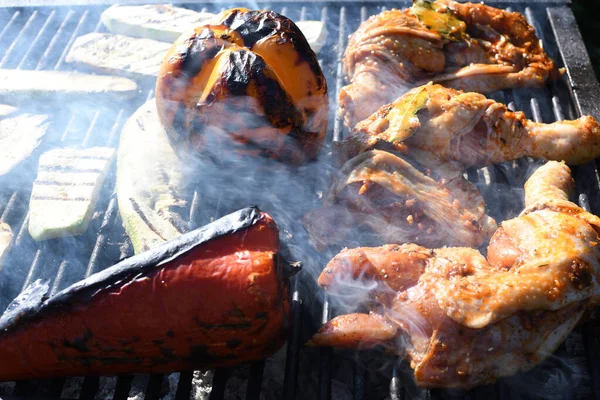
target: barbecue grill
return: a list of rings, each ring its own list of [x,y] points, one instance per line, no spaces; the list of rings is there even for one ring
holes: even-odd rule
[[[600,324],[592,318],[572,333],[552,358],[528,373],[469,391],[449,390],[427,390],[415,388],[406,365],[376,350],[358,353],[331,349],[308,349],[301,346],[321,324],[336,315],[335,307],[321,292],[308,272],[304,271],[293,279],[292,306],[292,326],[286,347],[269,359],[233,369],[216,370],[212,382],[211,400],[224,398],[343,399],[392,399],[569,398],[600,398]],[[38,279],[51,280],[52,295],[76,281],[101,270],[132,254],[132,250],[121,224],[114,192],[114,173],[108,177],[91,224],[84,235],[35,243],[27,232],[29,195],[35,169],[30,166],[20,170],[21,187],[0,189],[0,218],[12,227],[15,235],[12,250],[0,273],[0,314],[27,285]],[[489,4],[522,12],[542,39],[547,52],[567,72],[562,79],[542,89],[507,90],[489,95],[516,110],[523,110],[529,119],[540,122],[570,119],[587,114],[600,117],[600,89],[567,0],[490,1]],[[94,31],[105,31],[99,16],[106,6],[83,1],[8,0],[0,11],[0,68],[48,70],[67,70],[72,68],[64,62],[68,50],[78,36]],[[369,16],[391,7],[407,7],[408,1],[390,3],[365,1],[355,3],[333,0],[326,2],[317,0],[309,2],[269,3],[224,2],[184,4],[190,9],[217,12],[233,4],[275,10],[295,20],[319,19],[326,23],[330,36],[318,57],[331,90],[328,142],[342,139],[346,133],[341,120],[335,117],[337,94],[343,83],[341,60],[348,36]],[[116,400],[134,396],[150,400],[162,398],[189,399],[199,375],[186,371],[171,375],[92,377],[6,383],[0,385],[0,398],[111,398]],[[62,104],[54,112],[58,114],[52,132],[60,145],[99,146],[117,147],[121,126],[135,109],[153,95],[153,82],[146,82],[135,100],[117,110],[102,104]],[[489,203],[491,215],[499,220],[514,217],[523,206],[503,191],[506,186],[522,187],[531,160],[520,161],[468,172],[468,178],[477,185],[486,199],[500,199]],[[595,162],[572,169],[579,204],[596,214],[600,214],[600,176]],[[198,189],[191,195],[188,213],[190,227],[198,226],[233,209],[249,205],[242,193],[236,204],[219,205]],[[316,173],[319,167],[311,166],[301,173],[303,179],[311,180],[310,190],[314,202],[307,204],[307,208],[318,204],[320,191],[325,188],[326,178]],[[292,246],[298,238],[297,228],[289,227],[291,217],[272,212],[282,229],[283,243]],[[305,252],[316,259],[300,261],[323,265],[328,256]],[[142,5],[156,1],[128,1]]]

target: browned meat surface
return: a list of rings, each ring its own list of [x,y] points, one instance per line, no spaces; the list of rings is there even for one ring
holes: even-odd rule
[[[550,162],[535,172],[526,184],[526,208],[518,218],[504,222],[493,237],[485,258],[476,250],[462,247],[431,249],[411,244],[345,250],[332,259],[319,278],[319,284],[327,288],[332,296],[345,284],[358,280],[374,283],[371,297],[376,303],[369,315],[342,315],[326,323],[309,343],[320,346],[365,347],[378,343],[387,346],[390,351],[409,358],[418,384],[422,386],[468,388],[528,369],[547,358],[575,326],[588,306],[598,300],[600,271],[598,243],[600,228],[600,219],[586,212],[567,200],[571,187],[570,171],[564,163]]]
[[[411,154],[415,149],[428,152],[442,161],[454,160],[464,167],[478,167],[528,156],[541,159],[563,161],[570,165],[583,164],[600,156],[600,127],[595,117],[585,116],[573,121],[561,121],[550,124],[537,123],[527,119],[523,113],[511,111],[504,105],[475,92],[463,92],[433,84],[413,89],[393,102],[384,106],[367,118],[357,124],[348,140],[338,145],[342,159],[354,156],[359,152],[374,147]]]
[[[416,168],[420,165],[413,161],[409,162],[393,153],[377,150],[372,150],[361,154],[348,161],[343,167],[329,191],[323,207],[309,212],[303,220],[313,243],[318,248],[334,244],[348,246],[369,243],[399,243],[412,242],[428,246],[455,245],[478,246],[487,241],[497,228],[495,221],[486,214],[484,200],[475,186],[463,177],[461,168],[453,163],[445,163],[433,173],[424,168]],[[425,153],[418,159],[423,162],[429,154]]]
[[[356,125],[349,138],[334,145],[337,162],[343,166],[330,188],[322,207],[307,214],[304,223],[313,243],[318,247],[335,244],[346,246],[373,245],[410,242],[429,247],[448,245],[476,247],[488,241],[497,226],[485,212],[485,204],[478,190],[462,176],[468,167],[479,167],[526,157],[564,161],[570,164],[582,164],[600,156],[600,126],[595,118],[586,116],[573,121],[562,121],[551,124],[536,123],[526,119],[523,113],[510,111],[506,106],[475,92],[466,93],[432,83],[413,89]]]
[[[432,3],[421,0],[415,0],[411,8],[403,10],[392,9],[373,16],[363,23],[350,39],[344,57],[344,70],[350,83],[340,91],[340,110],[344,115],[346,124],[351,127],[357,122],[367,117],[382,105],[391,101],[410,88],[428,81],[439,82],[453,88],[484,93],[506,88],[543,86],[548,80],[561,76],[554,63],[545,52],[533,28],[519,12],[510,12],[481,4],[455,2],[451,0],[438,0]]]

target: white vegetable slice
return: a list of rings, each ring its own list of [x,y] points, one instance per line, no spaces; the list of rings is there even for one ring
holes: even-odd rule
[[[167,4],[156,4],[154,5],[130,6],[114,5],[105,10],[101,16],[101,20],[110,32],[135,37],[140,37],[169,42],[173,42],[185,31],[193,27],[210,23],[215,14],[200,12]],[[328,32],[324,23],[312,20],[295,22],[306,38],[314,52],[318,53],[326,41]]]
[[[167,43],[155,40],[103,33],[89,33],[76,39],[67,56],[66,61],[73,64],[112,74],[129,76],[135,78],[141,78],[156,77],[160,68],[163,59],[171,45]]]
[[[40,114],[32,114],[24,113],[22,114],[11,114],[6,117],[0,117],[0,178],[9,173],[18,165],[29,157],[40,145],[43,141],[48,131],[49,125],[48,116]]]
[[[121,5],[114,5],[105,10],[101,16],[101,20],[110,32],[134,37],[147,38],[168,42],[172,42],[176,40],[185,29],[199,25],[208,23],[214,16],[214,14],[198,12],[191,10],[166,4],[157,4],[155,5],[129,6]]]
[[[6,117],[16,112],[17,108],[8,105],[2,104],[0,104],[0,118]]]
[[[13,235],[10,226],[6,223],[0,220],[0,269],[2,266],[2,264],[11,247]]]
[[[93,213],[106,176],[112,164],[115,154],[115,149],[103,147],[96,147],[87,149],[57,149],[46,152],[40,158],[37,177],[33,185],[30,202],[29,227],[29,232],[34,240],[39,241],[69,235],[77,235],[83,233],[87,229]]]
[[[307,40],[312,49],[315,53],[319,53],[321,49],[327,40],[328,32],[326,29],[326,25],[323,22],[310,20],[311,21],[299,21],[295,23],[302,32]]]
[[[182,194],[184,190],[184,178],[182,163],[173,150],[157,113],[155,99],[151,99],[137,110],[124,125],[121,135],[117,160],[117,181],[116,185],[118,204],[124,227],[133,245],[136,254],[180,235],[186,228],[183,221],[176,211],[177,208],[185,207],[187,203]]]
[[[121,99],[128,99],[138,94],[138,87],[135,82],[124,77],[88,74],[69,71],[44,71],[0,69],[0,100],[7,103],[25,101],[40,100],[46,98],[73,98],[80,95],[86,99],[111,96]]]

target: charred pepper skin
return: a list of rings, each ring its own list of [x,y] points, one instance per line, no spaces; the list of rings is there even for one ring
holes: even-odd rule
[[[156,100],[159,115],[173,145],[181,155],[203,155],[221,160],[231,156],[231,148],[235,149],[234,155],[260,155],[296,166],[316,158],[325,139],[328,119],[328,97],[326,81],[315,55],[301,32],[291,20],[273,11],[252,11],[240,8],[225,11],[215,17],[214,24],[199,26],[178,38],[164,59],[156,84]]]
[[[288,276],[279,260],[279,239],[277,226],[271,217],[255,208],[247,208],[222,218],[206,226],[131,258],[75,284],[49,299],[45,298],[48,286],[37,282],[13,302],[0,320],[0,381],[87,375],[108,375],[128,373],[159,373],[200,368],[224,367],[264,358],[278,350],[284,344],[289,319]]]

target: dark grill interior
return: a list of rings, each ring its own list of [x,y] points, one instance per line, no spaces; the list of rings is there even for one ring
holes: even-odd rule
[[[303,349],[302,344],[320,324],[334,316],[336,311],[327,298],[321,297],[310,275],[305,270],[294,281],[291,330],[287,347],[272,359],[282,372],[280,377],[270,376],[264,361],[232,370],[216,370],[209,399],[240,398],[252,399],[267,398],[371,399],[440,398],[492,399],[501,398],[600,398],[600,325],[593,318],[571,334],[553,357],[539,367],[522,376],[502,380],[497,384],[469,391],[417,390],[411,381],[409,368],[376,351],[358,353],[324,349]],[[30,165],[19,170],[20,188],[12,189],[3,184],[0,194],[0,218],[14,229],[14,246],[0,273],[0,312],[29,284],[39,278],[52,281],[52,294],[133,254],[121,224],[114,189],[114,170],[108,178],[91,224],[83,236],[34,243],[27,230],[29,195],[36,168]],[[549,122],[590,114],[599,118],[600,91],[569,6],[560,1],[521,3],[505,1],[492,4],[522,12],[535,27],[551,57],[568,70],[563,79],[544,89],[503,91],[490,96],[516,110],[523,110],[531,120]],[[0,68],[48,70],[71,70],[64,60],[71,45],[78,36],[94,31],[105,31],[99,18],[104,6],[0,8]],[[335,118],[337,92],[344,83],[340,61],[349,35],[356,29],[361,20],[384,9],[381,3],[317,3],[259,4],[261,8],[273,9],[295,20],[320,19],[326,22],[329,36],[319,56],[330,90],[330,127],[328,143],[345,135],[341,121]],[[58,103],[52,111],[58,115],[52,128],[55,141],[50,145],[103,146],[117,147],[122,126],[134,110],[153,95],[153,82],[146,82],[137,98],[118,110],[99,104],[80,102],[76,104]],[[124,399],[142,387],[138,396],[156,400],[166,394],[167,377],[162,375],[145,376],[93,377],[9,383],[0,386],[0,398],[51,397],[103,398]],[[522,187],[531,161],[523,160],[469,172],[469,179],[475,182],[488,202],[491,215],[500,221],[515,216],[523,206],[505,189],[509,186]],[[249,205],[245,194],[226,208],[199,189],[191,196],[188,214],[190,227],[198,226],[235,208]],[[599,175],[595,163],[573,169],[579,203],[596,214],[600,214]],[[170,379],[177,384],[169,392],[175,399],[189,399],[192,391],[193,372],[182,372]],[[312,203],[304,205],[307,209],[318,204],[317,191],[325,188],[325,178],[317,179],[324,167],[316,165],[303,170],[304,179],[312,179]],[[295,218],[275,216],[283,233],[298,236],[297,228],[286,225]],[[192,9],[216,12],[225,7],[218,5],[189,4]],[[315,257],[313,263],[322,265],[330,254],[318,255],[310,253]],[[396,7],[409,6],[407,1],[394,3]],[[246,386],[238,390],[232,386]]]

